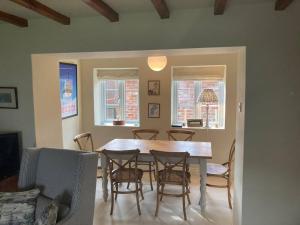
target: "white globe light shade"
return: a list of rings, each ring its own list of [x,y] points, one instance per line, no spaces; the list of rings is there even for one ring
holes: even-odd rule
[[[149,56],[147,62],[148,62],[148,66],[154,71],[160,71],[164,69],[167,64],[167,57],[165,56]]]

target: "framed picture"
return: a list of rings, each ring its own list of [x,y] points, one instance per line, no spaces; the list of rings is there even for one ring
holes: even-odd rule
[[[160,118],[160,104],[158,103],[148,103],[148,118]]]
[[[78,115],[78,106],[77,85],[77,64],[61,63],[59,64],[60,80],[60,94],[62,119],[73,117]]]
[[[17,109],[18,107],[18,103],[17,88],[15,87],[0,87],[0,108],[13,109]]]
[[[148,83],[148,95],[151,96],[156,95],[156,96],[160,95],[160,81],[158,80],[149,80]]]

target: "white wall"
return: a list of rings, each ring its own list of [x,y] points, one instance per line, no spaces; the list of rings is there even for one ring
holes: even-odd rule
[[[40,57],[32,56],[32,73],[33,89],[34,111],[35,126],[36,142],[36,146],[41,147],[56,147],[61,148],[63,145],[63,138],[61,117],[60,98],[59,67],[59,59],[54,56],[48,56]]]
[[[127,50],[162,49],[191,48],[233,46],[247,46],[245,126],[243,179],[242,195],[243,199],[240,210],[242,225],[294,225],[299,223],[300,219],[299,171],[300,122],[299,86],[300,80],[300,47],[299,43],[300,29],[298,22],[300,18],[300,1],[294,1],[288,9],[282,12],[274,11],[274,1],[267,1],[263,3],[243,4],[237,6],[232,2],[223,16],[213,16],[213,9],[209,8],[177,11],[172,10],[170,20],[160,20],[155,11],[130,14],[122,14],[120,23],[110,23],[100,16],[72,19],[71,26],[64,26],[47,19],[30,20],[30,28],[23,29],[7,24],[0,24],[0,82],[2,86],[18,86],[20,107],[16,110],[0,110],[0,126],[2,130],[21,130],[23,134],[23,142],[25,146],[35,145],[35,133],[32,85],[31,53],[83,52]]]
[[[167,139],[166,131],[171,129],[171,80],[172,66],[190,66],[213,65],[227,65],[226,82],[226,116],[225,121],[226,125],[226,129],[193,129],[197,133],[192,140],[203,141],[208,141],[212,142],[213,152],[213,161],[223,163],[228,159],[229,149],[235,136],[236,106],[236,97],[237,85],[236,81],[237,71],[237,54],[222,54],[216,55],[212,54],[208,55],[189,55],[167,56],[168,60],[166,68],[159,72],[155,72],[150,69],[147,64],[147,57],[129,58],[90,59],[80,60],[81,70],[83,118],[83,132],[92,132],[94,138],[95,146],[98,147],[115,138],[132,138],[131,127],[95,126],[94,119],[94,91],[93,72],[94,68],[139,68],[140,102],[140,128],[148,128],[159,129],[160,133],[158,139]],[[160,96],[148,96],[147,91],[148,80],[160,80],[161,90]],[[148,103],[160,103],[161,107],[160,118],[148,118]]]
[[[81,101],[81,84],[80,67],[78,60],[70,59],[64,59],[57,55],[53,54],[54,55],[32,55],[32,69],[33,91],[35,122],[36,146],[41,147],[56,147],[70,149],[77,149],[77,145],[73,140],[74,136],[82,132],[81,116],[82,112]],[[59,63],[61,62],[77,64],[78,106],[78,115],[71,118],[61,119],[60,86],[59,77]]]

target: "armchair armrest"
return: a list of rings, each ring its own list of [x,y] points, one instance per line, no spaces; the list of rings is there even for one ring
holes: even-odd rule
[[[82,153],[85,157],[81,157],[76,177],[78,181],[75,186],[73,195],[72,200],[70,212],[67,216],[57,223],[57,225],[93,225],[93,219],[95,202],[96,180],[97,166],[98,158],[95,153]]]
[[[18,184],[18,188],[21,189],[25,189],[32,188],[35,186],[36,176],[37,165],[40,152],[40,149],[34,148],[23,149],[22,158],[20,169]]]

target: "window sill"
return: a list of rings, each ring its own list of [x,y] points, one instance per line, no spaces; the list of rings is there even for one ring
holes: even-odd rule
[[[200,127],[196,127],[180,126],[171,126],[171,129],[183,129],[198,130],[225,130],[225,129],[224,127],[220,128],[210,127],[212,128]]]
[[[95,126],[100,127],[140,127],[140,124],[132,124],[126,123],[123,125],[114,125],[111,123],[105,123],[103,124],[95,124]]]

